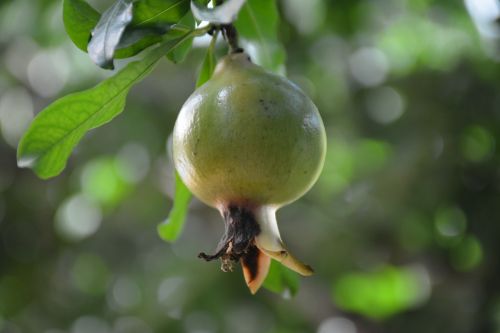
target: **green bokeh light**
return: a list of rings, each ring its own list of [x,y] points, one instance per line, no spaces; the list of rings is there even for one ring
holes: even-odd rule
[[[398,233],[398,239],[402,247],[412,252],[416,252],[425,249],[432,241],[432,228],[431,224],[426,216],[417,212],[413,212],[402,219],[401,223],[397,223]]]
[[[371,139],[364,139],[351,143],[339,138],[333,138],[328,143],[328,149],[324,167],[319,182],[319,186],[328,194],[336,194],[346,189],[355,178],[364,176],[370,173],[377,171],[385,165],[391,155],[392,151],[390,145],[382,141]]]
[[[385,29],[385,32],[379,36],[379,46],[387,55],[391,64],[392,72],[398,75],[405,75],[419,67],[425,67],[438,70],[449,70],[456,65],[464,53],[474,54],[478,51],[473,49],[477,46],[473,38],[461,30],[455,29],[449,27],[430,20],[422,20],[416,15],[405,20],[397,20]]]
[[[472,162],[483,162],[487,160],[491,156],[494,151],[495,147],[495,141],[493,137],[489,131],[483,127],[475,125],[468,128],[464,131],[461,143],[461,148],[463,156],[468,160]]]
[[[334,284],[333,297],[336,305],[344,310],[354,312],[375,319],[384,319],[415,306],[419,304],[427,298],[429,294],[429,284],[427,275],[425,271],[408,268],[401,268],[393,266],[385,266],[375,271],[367,273],[352,273],[344,275]]]
[[[72,283],[82,292],[93,295],[99,295],[105,292],[110,278],[110,273],[107,266],[101,258],[93,254],[81,254],[75,261],[71,270]]]
[[[360,141],[356,148],[355,155],[356,166],[356,170],[359,175],[364,175],[368,173],[376,171],[384,166],[391,155],[392,151],[390,145],[382,141],[370,139],[365,139]]]
[[[84,167],[81,178],[81,184],[83,193],[97,202],[106,206],[113,206],[120,202],[131,190],[131,186],[122,176],[124,167],[120,162],[120,160],[112,157],[101,157],[90,162]]]
[[[473,269],[477,267],[481,262],[483,258],[483,252],[481,244],[478,239],[473,236],[469,235],[461,240],[452,250],[451,255],[451,260],[452,264],[457,270],[462,271],[468,271]]]
[[[494,303],[491,310],[491,318],[495,328],[495,331],[493,332],[500,333],[500,299],[497,298]]]
[[[319,184],[326,195],[331,194],[335,194],[347,188],[353,178],[354,172],[354,158],[352,150],[346,142],[333,138],[328,143],[328,149],[324,167],[320,179]]]
[[[0,278],[0,319],[2,316],[7,319],[18,311],[19,311],[24,307],[26,300],[30,298],[32,290],[31,290],[33,286],[29,285],[25,285],[25,281],[18,279],[14,276],[4,276]]]
[[[444,246],[452,246],[457,244],[462,238],[466,229],[467,224],[467,220],[465,215],[459,207],[453,206],[440,207],[435,214],[435,218],[434,219],[436,231],[436,236],[438,243]]]

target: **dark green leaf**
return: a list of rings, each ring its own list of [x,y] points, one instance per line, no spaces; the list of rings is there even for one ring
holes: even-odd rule
[[[90,39],[92,30],[96,25],[100,18],[100,14],[86,2],[82,0],[64,0],[63,7],[63,19],[65,28],[67,33],[75,45],[82,50],[86,52],[88,43]]]
[[[216,65],[215,49],[215,45],[217,37],[217,34],[213,36],[213,37],[204,59],[198,78],[196,85],[198,87],[205,83],[205,82],[209,80],[212,75]]]
[[[89,55],[93,62],[99,66],[106,69],[114,69],[113,60],[115,51],[119,44],[126,27],[131,23],[133,16],[132,11],[133,5],[132,0],[117,0],[109,9],[104,12],[92,33],[92,37],[87,48]]]
[[[136,27],[128,26],[125,31],[117,47],[117,51],[121,49],[125,49],[131,47],[132,47],[142,40],[147,37],[155,37],[161,39],[161,35],[167,33],[168,29],[164,29],[148,27],[140,28],[142,27]]]
[[[183,61],[191,49],[194,37],[192,37],[183,42],[177,49],[167,55],[170,60],[175,63],[179,63]],[[195,28],[195,21],[193,16],[191,12],[189,12],[174,26],[181,29],[176,31],[181,31],[185,29],[192,30]],[[175,31],[172,31],[171,34],[175,34]]]
[[[169,26],[178,22],[189,10],[189,0],[142,0],[134,3],[134,17],[132,23],[133,26]]]
[[[212,23],[221,24],[227,24],[231,23],[235,20],[238,15],[238,13],[245,2],[245,0],[227,0],[222,4],[214,8],[208,8],[204,5],[199,3],[195,0],[191,0],[191,10],[195,18],[201,21],[207,21]]]
[[[189,0],[141,0],[134,3],[134,17],[131,23],[126,29],[118,46],[115,54],[115,58],[125,58],[133,56],[137,54],[146,48],[162,40],[164,34],[168,34],[172,38],[176,38],[181,36],[187,32],[193,30],[195,26],[193,17],[189,10]],[[174,62],[181,62],[187,54],[191,48],[193,38],[189,38],[171,53],[169,54]]]
[[[253,44],[255,51],[253,55],[253,61],[270,70],[277,72],[282,71],[285,58],[285,51],[278,39],[279,14],[276,1],[270,0],[247,0],[234,24],[238,30],[241,38],[245,41]]]
[[[191,198],[191,194],[189,190],[184,184],[181,179],[177,172],[175,174],[175,189],[174,204],[172,209],[168,217],[165,222],[159,225],[157,229],[160,236],[163,240],[168,241],[173,241],[177,239],[182,231],[185,220],[187,213],[188,206]]]
[[[133,85],[139,82],[148,75],[158,61],[166,53],[171,51],[187,38],[191,36],[191,32],[183,37],[163,43],[147,55],[143,60],[130,63],[114,76],[105,80],[95,87],[85,91],[65,96],[47,107],[34,120],[21,140],[18,149],[18,167],[28,167],[33,169],[38,176],[45,179],[56,176],[63,170],[72,151],[87,131],[100,126],[110,121],[123,110],[128,92]]]
[[[276,293],[282,294],[289,291],[292,296],[296,294],[299,288],[299,282],[300,282],[298,274],[290,270],[276,261],[272,260],[269,272],[263,285],[267,289]]]
[[[145,28],[133,27],[129,26],[125,31],[115,52],[114,59],[121,59],[131,57],[139,53],[150,46],[155,44],[159,42],[165,38],[161,35],[165,35],[166,31],[162,29],[156,28]]]

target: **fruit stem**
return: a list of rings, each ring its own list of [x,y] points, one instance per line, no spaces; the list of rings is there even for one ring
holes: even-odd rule
[[[239,46],[238,41],[238,33],[236,29],[233,24],[228,24],[226,25],[222,25],[221,27],[223,35],[227,42],[229,46],[229,53],[231,54],[244,52],[244,50]]]

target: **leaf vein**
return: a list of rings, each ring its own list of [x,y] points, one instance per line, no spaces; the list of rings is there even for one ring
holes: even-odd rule
[[[153,16],[137,24],[139,26],[153,20],[159,16],[162,15],[172,9],[184,2],[188,0],[181,0],[167,8]]]
[[[249,16],[252,21],[255,28],[255,30],[261,41],[262,47],[264,50],[265,55],[269,62],[270,63],[272,63],[272,58],[269,50],[265,42],[265,39],[263,34],[259,27],[255,14],[252,8],[251,7],[250,2],[247,2],[247,4],[246,8],[249,14]]]

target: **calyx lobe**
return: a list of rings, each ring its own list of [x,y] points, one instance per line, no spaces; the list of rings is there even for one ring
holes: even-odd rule
[[[259,225],[256,221],[253,214],[250,210],[235,205],[231,205],[223,211],[223,215],[225,222],[225,232],[218,245],[215,254],[211,255],[201,252],[198,257],[210,261],[220,258],[222,262],[221,269],[226,272],[232,270],[232,262],[235,262],[246,256],[252,256],[256,248],[254,241],[255,237],[260,234],[261,230]]]
[[[215,254],[210,255],[200,252],[199,257],[207,261],[211,261],[217,259],[221,259],[221,269],[225,272],[232,271],[233,263],[239,261],[242,265],[244,277],[247,285],[253,294],[258,290],[264,281],[269,271],[271,258],[302,275],[311,275],[313,271],[311,267],[304,264],[291,255],[282,242],[275,217],[275,210],[264,207],[253,209],[244,206],[230,205],[221,211],[225,221],[225,232],[218,245]]]

